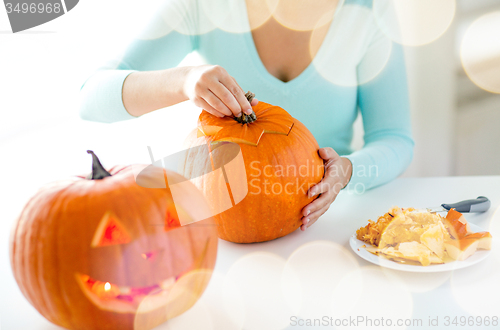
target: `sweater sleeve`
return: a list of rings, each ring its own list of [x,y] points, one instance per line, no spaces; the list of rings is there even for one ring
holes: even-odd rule
[[[144,71],[161,70],[177,66],[185,56],[195,50],[197,39],[196,12],[193,1],[183,0],[169,0],[154,18],[147,29],[143,31],[139,38],[134,39],[118,62],[112,61],[100,68],[85,81],[81,88],[80,95],[80,118],[87,120],[108,123],[136,118],[128,113],[123,104],[122,95],[123,84],[128,75],[136,71]],[[182,17],[176,20],[175,29],[168,25],[171,17]]]
[[[414,142],[411,133],[410,110],[403,49],[400,45],[392,43],[392,48],[387,62],[381,72],[373,79],[358,86],[358,104],[362,117],[364,132],[364,147],[360,150],[346,156],[353,163],[353,173],[347,188],[358,191],[372,188],[387,183],[401,174],[409,165],[412,159]],[[373,56],[369,53],[380,44],[385,37],[380,32],[375,34],[372,42],[368,49],[364,58],[359,64],[357,68],[358,77],[363,77],[370,68],[369,63],[373,63]]]

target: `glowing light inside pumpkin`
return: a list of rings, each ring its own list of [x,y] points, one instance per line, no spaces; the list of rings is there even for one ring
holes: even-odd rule
[[[93,279],[89,275],[79,274],[77,278],[86,288],[88,290],[102,300],[111,300],[115,299],[124,302],[137,303],[146,296],[151,295],[156,295],[156,294],[169,291],[176,281],[176,278],[172,277],[153,285],[141,287],[119,286],[110,282],[104,282]]]
[[[127,244],[131,242],[131,237],[124,227],[117,218],[109,213],[106,213],[99,224],[91,244],[92,247],[97,247],[113,245],[120,244]]]
[[[178,228],[181,226],[175,205],[168,205],[165,220],[165,224],[164,228],[166,232],[167,231]],[[185,213],[178,205],[180,213],[181,212]]]
[[[115,224],[110,224],[106,229],[101,243],[104,245],[113,244],[121,244],[128,243],[129,239],[128,240],[128,236],[120,227]]]
[[[105,282],[97,281],[91,286],[91,291],[96,294],[99,298],[105,300],[114,299],[121,294],[120,293],[119,287],[109,282]]]

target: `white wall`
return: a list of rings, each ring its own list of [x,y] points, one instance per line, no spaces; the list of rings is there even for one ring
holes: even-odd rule
[[[407,66],[410,100],[412,115],[412,125],[415,143],[414,159],[404,176],[447,176],[452,174],[454,157],[455,111],[455,100],[456,96],[454,62],[449,59],[453,56],[454,44],[453,26],[436,41],[426,45],[415,47],[405,47],[405,54]]]

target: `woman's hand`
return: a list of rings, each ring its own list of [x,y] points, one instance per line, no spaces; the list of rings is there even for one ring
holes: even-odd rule
[[[252,113],[251,105],[248,101],[243,90],[237,83],[233,77],[229,75],[225,69],[217,65],[204,65],[192,67],[186,78],[183,90],[186,96],[197,106],[218,117],[231,116],[240,117],[242,113],[248,114]],[[251,104],[255,106],[258,102],[255,98]]]
[[[319,217],[325,213],[336,198],[341,189],[345,187],[350,180],[352,173],[352,165],[349,159],[340,156],[331,148],[321,148],[318,152],[320,156],[325,162],[325,172],[323,180],[309,189],[308,196],[312,197],[316,195],[321,194],[318,198],[303,208],[302,213],[303,214],[302,221],[301,230],[304,231],[316,221]]]

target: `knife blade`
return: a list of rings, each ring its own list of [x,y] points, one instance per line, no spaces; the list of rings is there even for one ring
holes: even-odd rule
[[[491,201],[486,197],[484,196],[480,196],[475,199],[466,200],[450,204],[441,204],[441,206],[426,208],[427,212],[446,212],[453,208],[457,211],[461,213],[480,213],[485,212],[489,209],[491,205]]]

